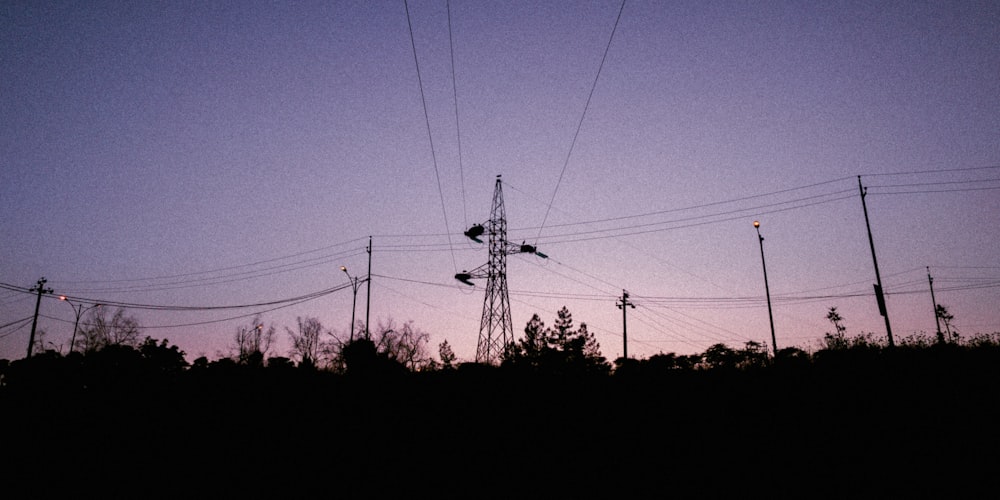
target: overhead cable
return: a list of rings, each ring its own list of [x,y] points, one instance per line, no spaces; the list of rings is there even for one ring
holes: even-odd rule
[[[601,72],[609,51],[625,5],[625,0],[622,0],[620,8],[610,36],[588,96],[582,113],[561,170],[554,190],[541,224],[540,224],[536,243],[541,238],[541,234],[552,206],[571,157],[576,142],[583,124],[588,109],[599,79]]]
[[[457,262],[451,240],[451,235],[448,222],[446,206],[444,198],[432,135],[425,95],[423,88],[412,25],[408,6],[408,2],[404,0],[404,4],[415,65],[420,94],[431,152],[434,171],[441,203],[446,232],[448,239],[449,245],[452,249],[451,253],[454,267],[456,274],[458,269]]]

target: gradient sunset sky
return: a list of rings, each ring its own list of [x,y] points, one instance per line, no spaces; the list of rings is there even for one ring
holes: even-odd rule
[[[39,327],[64,353],[73,328],[74,310],[54,296],[151,306],[130,308],[147,335],[177,344],[190,358],[225,354],[235,330],[257,312],[280,332],[274,355],[286,355],[296,316],[314,316],[341,334],[349,327],[353,295],[349,286],[328,294],[313,293],[349,284],[340,266],[363,278],[372,236],[371,323],[409,321],[431,335],[430,352],[446,339],[462,362],[474,359],[485,284],[461,285],[452,276],[487,262],[486,248],[463,237],[464,229],[488,219],[497,174],[502,176],[510,241],[533,243],[550,258],[516,254],[507,261],[513,325],[518,337],[534,312],[550,325],[562,305],[595,333],[607,358],[622,354],[622,317],[615,301],[626,288],[637,307],[628,311],[629,354],[695,353],[717,343],[771,342],[760,249],[752,221],[760,220],[778,347],[814,348],[831,327],[825,313],[836,305],[850,334],[886,332],[872,291],[875,275],[858,184],[860,174],[895,339],[936,329],[926,270],[933,275],[937,302],[947,306],[961,335],[1000,332],[1000,3],[993,1],[932,2],[488,1],[417,1],[189,2],[2,2],[0,8],[0,283],[27,289],[43,276],[55,294],[42,300]],[[25,356],[35,297],[6,287],[0,298],[0,359]],[[364,318],[365,289],[358,293],[357,319]]]

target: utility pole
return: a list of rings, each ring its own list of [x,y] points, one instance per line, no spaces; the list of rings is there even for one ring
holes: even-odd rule
[[[368,272],[366,292],[367,292],[366,305],[365,335],[366,340],[370,340],[369,322],[370,314],[371,279],[371,267],[372,245],[372,237],[370,236],[368,245],[366,248],[368,255]]]
[[[37,294],[36,305],[32,325],[27,352],[27,358],[31,358],[32,354],[35,336],[36,332],[37,320],[39,313],[41,298],[43,294],[50,294],[54,291],[50,288],[44,288],[44,286],[47,281],[43,276],[37,283],[35,287],[31,288],[29,292],[36,292]]]
[[[866,222],[867,232],[871,250],[877,282],[874,286],[876,298],[880,313],[884,318],[887,334],[889,348],[894,347],[894,342],[891,330],[890,320],[887,312],[879,270],[870,225],[865,198],[868,190],[861,184],[861,175],[858,176],[859,188]]]
[[[628,360],[627,345],[627,327],[626,312],[628,307],[635,308],[634,304],[628,301],[629,296],[628,292],[623,289],[620,302],[616,302],[616,306],[623,311],[623,358]]]
[[[356,307],[357,293],[360,283],[358,277],[352,277],[345,266],[340,266],[340,268],[347,276],[352,287],[353,293],[352,312],[350,326],[350,334],[349,339],[352,344],[354,341],[355,315]]]
[[[936,333],[937,339],[939,343],[944,343],[944,337],[942,332],[940,328],[940,318],[938,314],[938,310],[933,288],[933,279],[929,271],[929,266],[927,266],[928,277],[930,289],[932,300],[933,310],[936,323]]]
[[[754,221],[753,223],[758,235],[762,261],[762,265],[764,277],[767,302],[768,305],[769,319],[772,341],[772,345],[775,357],[777,357],[778,351],[773,320],[773,316],[771,302],[769,292],[769,288],[766,270],[766,263],[764,257],[763,243],[764,239],[761,235],[759,229],[760,225],[759,221]]]

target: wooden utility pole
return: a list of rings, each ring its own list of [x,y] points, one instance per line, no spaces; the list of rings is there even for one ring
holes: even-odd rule
[[[369,320],[370,314],[371,281],[371,266],[372,244],[372,237],[370,236],[368,245],[366,248],[368,255],[368,266],[367,287],[366,291],[367,295],[366,302],[365,335],[366,340],[370,340]]]
[[[936,324],[936,336],[939,343],[944,343],[944,337],[940,327],[940,317],[938,313],[938,308],[935,297],[933,287],[933,279],[929,271],[929,266],[927,266],[928,277],[930,290],[931,295],[932,299],[933,310],[935,318]]]
[[[766,296],[768,306],[769,320],[772,342],[772,348],[776,358],[778,354],[778,349],[776,344],[776,340],[771,302],[770,298],[768,280],[766,270],[766,263],[764,257],[763,243],[764,239],[761,235],[759,229],[760,225],[760,221],[754,221],[753,225],[757,231],[759,242],[762,261],[762,266],[764,277]]]
[[[623,289],[620,302],[615,303],[617,307],[622,310],[623,314],[623,358],[628,359],[627,346],[627,325],[626,312],[628,307],[635,308],[635,305],[628,301],[629,296],[628,292]]]
[[[877,282],[874,287],[876,298],[880,313],[884,318],[886,328],[887,332],[888,344],[890,348],[894,347],[894,342],[891,330],[890,322],[884,297],[883,289],[876,256],[865,199],[868,190],[862,186],[861,179],[861,175],[858,176],[859,188],[866,222],[867,232],[871,250]]]

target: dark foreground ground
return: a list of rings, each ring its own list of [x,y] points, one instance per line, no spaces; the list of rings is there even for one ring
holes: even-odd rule
[[[115,498],[221,497],[226,498],[747,498],[995,498],[1000,451],[999,366],[991,359],[967,359],[946,363],[881,360],[866,363],[854,361],[819,366],[772,368],[755,372],[713,371],[582,378],[522,374],[482,368],[423,374],[357,377],[298,371],[187,372],[153,379],[112,375],[84,387],[56,378],[19,379],[0,390],[4,498],[86,497]]]

